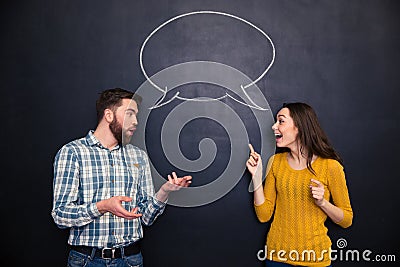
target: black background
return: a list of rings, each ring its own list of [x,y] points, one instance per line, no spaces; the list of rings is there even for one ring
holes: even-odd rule
[[[2,143],[1,230],[2,244],[0,265],[5,266],[65,266],[68,231],[57,229],[50,215],[52,204],[52,164],[56,152],[64,143],[82,136],[95,127],[95,100],[102,89],[118,87],[134,90],[146,81],[139,68],[139,50],[144,40],[157,26],[176,15],[199,10],[211,10],[229,13],[247,19],[268,33],[276,44],[276,60],[271,70],[258,84],[275,113],[283,102],[303,101],[312,105],[318,113],[321,122],[335,147],[344,159],[350,195],[354,212],[353,225],[347,230],[327,222],[334,249],[337,238],[345,238],[350,249],[371,250],[374,254],[398,254],[398,226],[394,217],[398,211],[399,109],[398,101],[400,86],[398,72],[400,37],[398,1],[351,0],[329,1],[264,1],[260,0],[236,1],[68,1],[2,1],[0,18],[1,38],[1,87]],[[269,224],[257,222],[252,205],[252,196],[247,190],[249,179],[248,173],[231,192],[216,202],[198,208],[181,208],[170,206],[152,227],[146,228],[143,251],[145,266],[264,266],[255,255],[263,247]],[[192,60],[210,60],[233,66],[253,79],[262,73],[271,57],[271,49],[258,34],[239,22],[218,16],[203,18],[199,16],[174,23],[152,39],[145,51],[144,59],[148,73],[153,74],[171,65]],[[334,266],[354,266],[375,265],[379,263],[335,261]],[[208,131],[213,135],[212,122]]]

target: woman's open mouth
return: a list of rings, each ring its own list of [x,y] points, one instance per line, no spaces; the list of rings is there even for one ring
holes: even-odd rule
[[[278,143],[279,139],[280,141],[282,137],[282,134],[279,134],[275,133],[275,138]]]

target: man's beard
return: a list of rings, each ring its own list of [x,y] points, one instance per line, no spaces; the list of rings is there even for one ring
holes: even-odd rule
[[[115,114],[113,120],[109,125],[109,127],[113,135],[117,141],[119,145],[126,145],[130,140],[131,139],[125,136],[124,141],[123,138],[123,133],[122,126],[117,120]]]

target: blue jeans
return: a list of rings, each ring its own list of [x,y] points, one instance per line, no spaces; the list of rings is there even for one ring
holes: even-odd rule
[[[97,258],[90,255],[86,255],[73,250],[71,250],[68,257],[68,267],[143,267],[143,261],[142,254],[140,253],[128,256],[123,256],[122,258],[108,259]]]
[[[274,261],[266,260],[266,267],[286,267],[293,266],[295,265],[286,264],[288,263],[278,262]],[[331,267],[331,265],[330,265],[326,267]]]

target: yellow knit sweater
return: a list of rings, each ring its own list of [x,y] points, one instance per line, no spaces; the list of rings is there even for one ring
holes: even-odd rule
[[[314,176],[307,168],[302,170],[295,170],[291,168],[287,160],[287,153],[280,153],[271,157],[268,163],[264,190],[265,202],[259,206],[255,205],[256,215],[261,222],[267,222],[274,216],[267,238],[266,244],[267,252],[266,257],[270,260],[283,262],[294,265],[309,266],[328,266],[331,262],[329,255],[331,241],[327,234],[328,230],[324,224],[327,216],[314,202],[310,191],[311,178],[318,180],[325,185],[325,199],[332,201],[334,205],[342,209],[344,214],[344,219],[337,224],[344,228],[349,227],[352,223],[353,214],[349,198],[343,167],[335,160],[318,158],[311,164],[317,176]]]

